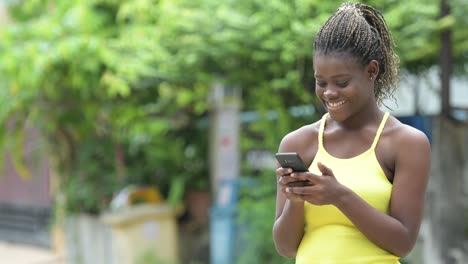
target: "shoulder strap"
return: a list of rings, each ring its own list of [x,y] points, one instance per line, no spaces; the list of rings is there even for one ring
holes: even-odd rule
[[[319,149],[322,148],[323,148],[323,135],[325,127],[326,120],[328,115],[328,112],[322,116],[320,125],[319,130],[318,140],[319,142]]]
[[[380,124],[374,139],[373,143],[371,147],[372,150],[374,150],[377,144],[384,127],[388,118],[389,114],[390,113],[386,112],[385,113]]]

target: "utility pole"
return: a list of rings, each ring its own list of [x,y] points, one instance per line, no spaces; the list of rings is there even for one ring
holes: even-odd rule
[[[235,263],[235,259],[236,224],[235,213],[237,209],[237,201],[238,185],[240,170],[240,144],[239,140],[240,124],[240,116],[239,111],[241,98],[239,89],[224,86],[220,83],[216,83],[213,88],[211,100],[212,108],[210,118],[210,170],[213,198],[213,203],[210,216],[210,263],[217,263],[230,264]]]
[[[226,87],[219,83],[214,85],[211,96],[211,104],[212,106],[210,118],[210,169],[212,190],[215,197],[218,195],[220,183],[226,180],[237,180],[240,172],[240,152],[239,144],[240,116],[239,112],[240,106],[240,92],[237,88]]]
[[[440,58],[441,80],[441,108],[443,117],[448,117],[451,115],[450,94],[450,82],[452,70],[452,33],[450,28],[444,29],[440,34],[441,46]],[[441,0],[440,5],[440,17],[443,18],[450,15],[450,9],[449,0]]]
[[[6,5],[1,0],[0,2],[0,28],[5,27],[7,23],[8,23],[10,19],[9,20],[8,11]]]

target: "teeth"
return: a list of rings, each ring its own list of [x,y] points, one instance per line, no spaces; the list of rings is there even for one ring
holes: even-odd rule
[[[331,107],[335,108],[340,106],[344,104],[345,102],[346,101],[341,101],[339,102],[328,102],[328,105]]]

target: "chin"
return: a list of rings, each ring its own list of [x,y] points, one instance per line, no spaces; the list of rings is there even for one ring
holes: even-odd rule
[[[338,122],[342,122],[349,118],[349,112],[343,109],[327,109],[330,117],[331,118],[335,121]]]

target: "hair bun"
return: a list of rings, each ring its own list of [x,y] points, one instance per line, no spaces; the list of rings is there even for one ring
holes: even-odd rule
[[[347,3],[343,3],[338,9],[337,12],[344,12],[351,11],[355,13],[360,16],[363,16],[363,14],[359,7],[360,7],[360,5],[356,3],[352,3],[348,2]]]

